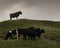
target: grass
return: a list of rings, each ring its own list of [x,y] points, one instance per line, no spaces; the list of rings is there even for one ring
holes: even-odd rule
[[[1,22],[0,23],[0,48],[60,48],[60,22],[44,21],[40,20],[41,21],[37,20],[30,20],[23,19],[19,20],[9,20]],[[7,32],[10,30],[16,29],[19,28],[28,28],[32,26],[36,28],[41,28],[42,30],[42,27],[45,31],[45,33],[41,35],[41,39],[35,40],[37,41],[29,40],[4,40],[5,37]]]
[[[30,40],[25,41],[27,40],[19,40],[18,41],[16,40],[3,41],[5,40],[1,41],[0,42],[0,47],[3,48],[60,48],[60,46],[57,42],[53,41],[43,40],[42,39],[34,41]]]

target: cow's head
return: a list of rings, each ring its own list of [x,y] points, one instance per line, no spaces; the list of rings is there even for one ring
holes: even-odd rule
[[[17,12],[20,14],[22,14],[22,12],[20,11]]]
[[[45,30],[43,29],[40,30],[42,31],[40,32],[45,33]]]

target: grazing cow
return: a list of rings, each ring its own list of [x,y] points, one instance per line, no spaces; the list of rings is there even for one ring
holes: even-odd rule
[[[31,38],[35,40],[36,40],[36,36],[38,38],[40,38],[41,34],[46,32],[43,30],[45,29],[43,29],[38,28],[34,30],[32,35]]]
[[[5,40],[9,39],[9,41],[12,37],[12,31],[9,31],[6,36],[5,39]]]
[[[8,40],[12,39],[12,37],[16,35],[16,30],[10,30],[12,31],[8,31],[7,36],[6,34],[5,40],[7,40],[10,39]]]
[[[19,11],[15,13],[11,13],[10,16],[10,20],[13,18],[18,18],[20,14],[23,14],[21,13],[23,12]]]

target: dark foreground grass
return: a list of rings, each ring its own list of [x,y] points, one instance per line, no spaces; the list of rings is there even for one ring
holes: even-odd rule
[[[57,42],[49,40],[43,39],[38,40],[34,41],[30,40],[17,40],[19,41],[15,40],[11,40],[7,41],[4,40],[0,41],[0,48],[60,48],[60,46]]]

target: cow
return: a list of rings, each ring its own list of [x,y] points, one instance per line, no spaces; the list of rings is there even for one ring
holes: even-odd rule
[[[12,37],[12,31],[8,31],[8,33],[6,35],[5,40],[8,40],[9,38],[9,41]]]
[[[38,38],[40,38],[41,34],[46,32],[44,30],[44,29],[39,30],[41,29],[39,28],[29,27],[31,28],[21,29],[19,27],[18,31],[19,37],[22,33],[23,37],[23,39],[25,39],[26,40],[28,36],[28,39],[31,39],[36,40],[36,36]]]
[[[22,34],[24,40],[26,40],[27,33],[27,29],[22,29],[18,28],[18,36],[19,38]]]
[[[46,32],[43,30],[45,29],[36,28],[38,29],[34,29],[33,33],[31,32],[32,35],[31,38],[32,39],[36,40],[36,36],[38,40],[39,37],[40,39],[41,34]]]
[[[28,35],[29,38],[31,35],[31,34],[30,30],[31,31],[30,29],[32,28],[28,28],[24,29],[18,28],[18,33],[19,35],[17,36],[23,35],[23,39],[26,40]]]
[[[16,34],[16,30],[12,30],[8,31],[6,35],[5,40],[8,40],[9,38],[9,40],[13,38],[13,36],[17,35]]]
[[[10,14],[10,21],[12,18],[16,18],[17,19],[18,18],[21,13],[22,15],[22,12],[20,11],[13,13]]]

